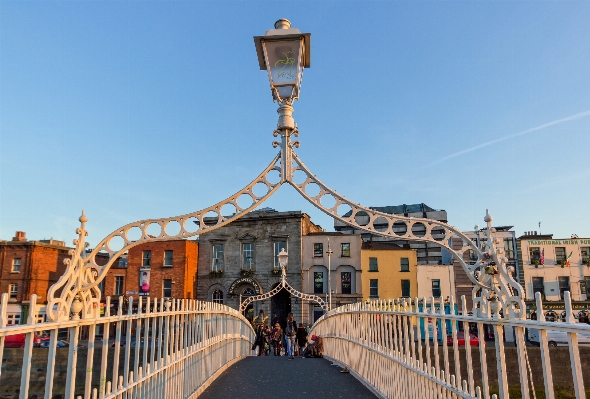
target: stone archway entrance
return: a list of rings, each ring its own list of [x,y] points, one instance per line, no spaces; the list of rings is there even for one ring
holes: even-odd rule
[[[286,325],[287,316],[291,311],[291,294],[287,290],[283,288],[276,294],[271,298],[271,319],[273,323],[277,320],[283,329]],[[273,289],[278,285],[280,284],[276,284]]]

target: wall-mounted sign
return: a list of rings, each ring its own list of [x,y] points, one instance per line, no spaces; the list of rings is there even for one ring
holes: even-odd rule
[[[575,239],[571,240],[528,240],[528,246],[535,245],[586,245],[590,244],[590,239]]]
[[[258,295],[260,294],[262,290],[259,282],[255,279],[251,277],[244,277],[234,281],[231,285],[229,289],[229,294],[236,294],[236,290],[240,285],[245,284],[251,284],[254,288],[255,294]]]
[[[126,291],[126,295],[136,295],[139,293],[136,291]]]
[[[151,272],[150,268],[140,268],[139,279],[139,295],[142,296],[149,296],[150,284],[150,274]]]

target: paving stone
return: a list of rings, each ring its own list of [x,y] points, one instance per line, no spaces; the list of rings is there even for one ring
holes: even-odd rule
[[[285,357],[265,356],[258,357],[250,356],[234,364],[216,379],[198,398],[203,399],[241,399],[245,398],[268,399],[286,398],[290,399],[311,398],[334,399],[338,398],[355,399],[373,399],[377,397],[365,387],[351,374],[340,373],[341,367],[331,366],[330,362],[324,359],[314,358],[304,359],[297,357],[293,360],[289,360]]]

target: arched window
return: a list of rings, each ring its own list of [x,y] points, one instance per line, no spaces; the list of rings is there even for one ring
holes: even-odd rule
[[[213,291],[212,296],[212,301],[215,303],[223,304],[223,292],[219,289],[217,289]]]

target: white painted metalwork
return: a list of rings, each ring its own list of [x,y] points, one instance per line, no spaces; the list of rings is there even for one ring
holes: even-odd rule
[[[31,296],[31,312],[26,324],[6,327],[7,294],[2,294],[0,306],[0,385],[3,389],[10,387],[13,392],[20,389],[19,398],[27,399],[33,394],[49,399],[61,393],[65,399],[83,398],[195,398],[222,372],[233,363],[250,354],[254,338],[254,332],[249,321],[236,310],[220,304],[182,299],[167,300],[149,299],[143,301],[140,296],[135,312],[132,297],[128,301],[126,313],[120,305],[116,314],[110,314],[111,305],[110,297],[106,298],[105,314],[92,319],[82,319],[57,322],[36,323],[37,317],[36,295]],[[47,355],[44,377],[45,384],[35,383],[32,374],[40,370],[32,371],[31,366],[34,351]],[[5,348],[6,337],[24,336],[24,349]],[[19,359],[22,355],[22,369],[19,381],[7,379],[7,366],[13,369],[18,367]],[[33,347],[41,330],[50,335],[48,349]],[[69,348],[56,348],[58,331],[67,331]],[[79,353],[86,351],[86,364],[79,364]],[[65,379],[55,380],[56,372],[67,372]],[[84,385],[77,386],[80,375],[84,376]],[[83,342],[80,337],[82,330],[87,337]],[[97,331],[100,327],[103,332],[101,340]],[[118,304],[124,304],[121,296]],[[63,361],[67,352],[67,364]]]
[[[327,303],[320,297],[315,295],[307,294],[300,292],[294,288],[287,282],[286,275],[286,261],[287,255],[283,247],[278,255],[281,269],[281,282],[272,290],[266,293],[254,296],[250,296],[240,303],[240,313],[243,313],[252,302],[265,300],[270,298],[279,293],[282,289],[286,289],[292,295],[303,300],[316,302],[325,312],[327,309]]]
[[[509,398],[509,388],[504,340],[505,329],[514,329],[519,376],[518,383],[513,376],[511,389],[519,390],[522,398],[536,398],[525,340],[525,330],[538,331],[542,365],[544,387],[535,387],[544,390],[546,398],[553,399],[555,394],[547,332],[558,331],[567,333],[567,346],[569,350],[575,398],[586,398],[578,342],[578,334],[590,334],[590,324],[576,323],[572,310],[570,293],[566,291],[565,296],[566,322],[546,322],[543,315],[543,306],[539,292],[536,297],[539,320],[515,319],[503,319],[495,312],[490,316],[478,317],[475,309],[467,309],[464,296],[461,302],[462,315],[444,313],[445,306],[454,309],[453,297],[448,304],[436,298],[382,300],[344,305],[327,313],[314,324],[311,333],[322,336],[326,357],[345,367],[381,398],[462,398],[477,399],[494,397]],[[487,361],[484,338],[484,324],[493,327],[496,361],[493,365]],[[469,323],[476,324],[478,348],[474,348],[468,338],[463,346],[459,347],[458,330],[469,331]],[[481,373],[474,378],[474,351],[480,360]],[[569,375],[560,375],[559,379],[569,379]],[[471,310],[475,316],[467,315]],[[495,380],[489,377],[497,374]],[[467,365],[464,371],[461,364]]]
[[[266,36],[256,39],[261,69],[268,67],[269,78],[274,67],[268,64],[264,42],[296,41],[300,42],[296,68],[299,73],[289,97],[282,98],[278,93],[280,84],[271,79],[271,86],[279,105],[278,111],[279,116],[277,129],[273,133],[274,137],[281,136],[281,142],[273,141],[273,147],[280,147],[280,152],[263,172],[248,185],[232,196],[208,208],[192,213],[170,218],[144,220],[128,224],[116,230],[105,238],[86,256],[84,247],[86,215],[80,217],[81,226],[77,231],[79,237],[74,241],[75,249],[70,251],[71,259],[66,260],[67,271],[48,291],[48,318],[54,321],[65,321],[71,317],[86,319],[95,317],[101,299],[98,285],[105,277],[113,262],[130,248],[145,242],[186,238],[211,231],[234,221],[254,209],[268,198],[284,183],[289,183],[305,198],[318,208],[334,218],[361,230],[388,237],[412,241],[430,242],[445,248],[453,254],[474,284],[473,296],[481,312],[488,314],[494,309],[500,307],[509,318],[524,318],[523,290],[506,268],[507,260],[491,225],[492,217],[486,211],[486,218],[488,239],[486,251],[482,253],[478,247],[458,229],[445,223],[430,219],[406,217],[379,212],[355,203],[338,194],[323,183],[303,164],[294,151],[301,143],[291,138],[300,136],[292,115],[292,103],[299,95],[301,66],[309,67],[309,34],[301,34],[298,29],[291,28],[288,20],[278,20],[275,31],[269,31]],[[464,253],[469,250],[477,255],[477,260],[472,266],[464,261]],[[110,258],[104,266],[97,264],[96,257],[101,252]],[[294,182],[294,174],[299,171],[305,175],[305,180],[300,183]],[[455,250],[450,242],[454,237],[462,243],[460,250]],[[357,218],[360,214],[369,216],[368,224],[358,223]],[[280,181],[272,183],[272,171],[280,171]],[[255,195],[254,186],[259,186],[265,190],[264,195]],[[238,200],[245,197],[248,203],[245,207],[240,206]],[[318,194],[312,193],[312,186],[319,189]],[[120,247],[115,247],[118,240]]]

